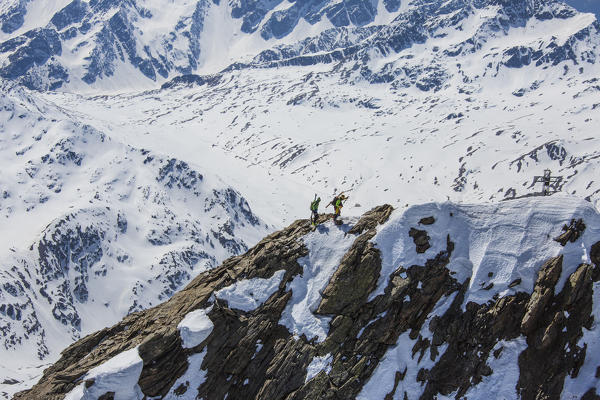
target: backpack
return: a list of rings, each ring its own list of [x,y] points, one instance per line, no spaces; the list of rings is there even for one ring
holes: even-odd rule
[[[320,203],[316,200],[315,199],[312,203],[311,201],[310,210],[312,211],[316,211],[318,208],[318,203]]]
[[[339,197],[337,194],[332,200],[330,204],[334,206],[335,207],[337,202],[339,198]]]

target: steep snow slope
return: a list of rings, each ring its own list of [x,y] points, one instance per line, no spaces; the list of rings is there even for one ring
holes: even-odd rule
[[[31,374],[28,368],[57,359],[59,350],[82,336],[111,324],[129,313],[150,307],[168,298],[197,274],[218,265],[225,258],[244,251],[268,229],[251,210],[244,197],[213,175],[199,172],[194,165],[178,159],[164,156],[161,152],[139,149],[112,140],[103,133],[72,119],[68,115],[11,84],[2,83],[0,157],[3,161],[3,173],[0,177],[0,240],[3,244],[0,256],[0,325],[2,332],[0,355],[3,381],[20,380]],[[15,390],[15,385],[4,385],[3,390]]]
[[[206,0],[179,0],[170,2],[168,7],[154,0],[112,0],[86,1],[81,0],[50,2],[39,0],[9,1],[0,8],[0,76],[20,82],[28,87],[42,90],[119,91],[151,88],[180,74],[199,73],[215,73],[225,68],[238,68],[242,65],[285,61],[298,65],[311,63],[309,55],[330,62],[354,56],[364,60],[378,53],[396,53],[416,43],[424,43],[430,36],[443,37],[445,28],[469,31],[469,26],[461,26],[466,19],[483,11],[486,19],[474,37],[447,51],[454,57],[461,52],[477,50],[498,33],[528,24],[529,20],[567,19],[575,14],[574,9],[554,0],[454,0],[450,1],[410,0],[402,2],[395,0],[310,1],[302,2],[252,0],[223,2]],[[559,39],[549,56],[540,48],[531,47],[532,59],[570,57],[569,49]],[[438,71],[423,85],[430,85],[443,76],[443,67],[434,65]],[[519,47],[511,50],[517,61],[522,62],[525,49]],[[387,71],[380,79],[388,79],[399,71]]]
[[[287,1],[236,1],[182,0],[172,1],[165,7],[164,3],[156,0],[127,0],[71,1],[15,0],[2,5],[0,9],[0,76],[18,81],[31,88],[42,89],[88,90],[93,89],[114,90],[149,88],[179,74],[200,71],[216,72],[235,61],[250,59],[259,52],[276,44],[285,44],[317,34],[330,27],[362,26],[375,22],[381,23],[391,18],[386,16],[398,10],[400,2],[396,0],[383,0],[380,7],[376,1],[364,0],[349,2],[308,1],[301,4]]]
[[[312,233],[307,220],[298,221],[282,231],[269,236],[243,256],[229,260],[220,267],[202,275],[165,304],[127,318],[110,329],[71,346],[31,392],[22,394],[18,399],[34,396],[81,399],[91,395],[137,393],[130,398],[176,399],[193,398],[320,399],[327,393],[334,398],[381,399],[455,398],[486,399],[492,393],[503,398],[594,398],[600,388],[594,374],[598,366],[598,281],[600,277],[600,214],[589,202],[561,194],[551,198],[520,199],[488,205],[430,203],[395,212],[385,205],[340,227],[325,221]],[[105,374],[98,384],[94,380],[100,371]],[[161,321],[159,329],[149,321]]]

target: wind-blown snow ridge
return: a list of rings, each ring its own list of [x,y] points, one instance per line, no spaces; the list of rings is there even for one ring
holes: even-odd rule
[[[371,293],[371,298],[381,294],[387,285],[388,276],[400,266],[423,265],[425,261],[446,249],[447,234],[455,244],[452,261],[447,266],[459,282],[469,281],[469,286],[462,304],[463,309],[468,302],[484,304],[497,297],[521,291],[532,292],[537,272],[546,259],[563,254],[565,267],[555,290],[559,293],[567,279],[581,263],[591,263],[587,250],[594,244],[599,233],[594,223],[588,227],[580,242],[576,244],[569,243],[564,247],[556,241],[543,241],[542,238],[558,226],[574,218],[582,218],[587,221],[596,221],[597,210],[588,203],[568,196],[556,196],[553,202],[539,201],[524,202],[515,200],[497,204],[477,205],[432,204],[409,208],[400,218],[393,219],[379,231],[373,241],[383,254],[382,269],[377,290]],[[426,231],[432,246],[421,254],[415,252],[413,240],[408,234],[407,225],[418,227]],[[430,228],[419,224],[419,220],[425,214],[434,216],[436,223]],[[559,202],[565,206],[556,207]]]

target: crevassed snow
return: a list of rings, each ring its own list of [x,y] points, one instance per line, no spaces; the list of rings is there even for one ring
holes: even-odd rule
[[[279,323],[287,327],[290,332],[299,336],[303,334],[310,340],[316,337],[318,342],[324,340],[327,336],[330,317],[317,316],[313,314],[322,299],[321,292],[325,288],[333,274],[337,269],[342,258],[351,246],[356,236],[351,235],[346,236],[348,225],[338,226],[330,222],[318,226],[315,231],[305,236],[303,240],[309,251],[308,255],[298,260],[303,269],[302,275],[298,275],[288,284],[287,289],[292,289],[292,296],[283,312]]]
[[[586,392],[591,388],[595,388],[596,393],[600,393],[600,381],[597,377],[597,369],[600,364],[600,354],[598,351],[600,348],[600,330],[599,326],[600,320],[600,282],[593,283],[593,299],[592,314],[594,321],[590,330],[583,328],[583,334],[577,346],[582,347],[587,344],[586,354],[584,363],[580,369],[576,378],[569,375],[566,376],[563,389],[561,396],[562,399],[581,399]]]
[[[369,298],[382,294],[391,273],[401,266],[407,268],[413,265],[425,266],[425,260],[446,249],[446,235],[455,245],[448,267],[459,282],[470,281],[463,305],[470,301],[482,304],[492,299],[495,294],[502,296],[520,291],[532,292],[539,268],[546,260],[559,254],[564,254],[563,270],[560,280],[556,287],[557,292],[561,290],[568,277],[583,262],[590,262],[586,249],[591,247],[597,237],[600,224],[600,215],[589,202],[564,195],[513,200],[497,204],[475,205],[458,205],[447,203],[433,203],[410,208],[400,215],[396,214],[378,233],[373,240],[382,253],[382,271],[377,288]],[[583,218],[588,227],[579,241],[575,243],[568,243],[564,248],[552,239],[562,233],[562,226],[574,218]],[[413,240],[407,235],[411,227],[428,231],[432,247],[423,254],[417,254]],[[437,222],[430,226],[419,226],[418,219],[433,215]],[[507,286],[517,279],[521,278],[521,283],[512,289]],[[484,290],[490,283],[494,286],[490,289]]]
[[[261,306],[271,295],[277,291],[285,273],[285,270],[279,270],[274,273],[272,277],[267,279],[259,278],[241,280],[216,292],[215,296],[219,299],[227,301],[230,308],[238,309],[247,312],[251,311]]]
[[[307,368],[307,374],[305,379],[305,383],[313,378],[321,371],[325,371],[326,375],[330,372],[332,367],[331,365],[333,360],[333,356],[329,353],[329,354],[319,357],[320,356],[315,356]]]
[[[95,400],[100,396],[108,392],[115,392],[114,400],[142,400],[144,396],[139,387],[138,382],[143,366],[143,361],[139,355],[137,346],[136,347],[121,353],[89,371],[81,380],[94,380],[94,384],[86,389],[85,383],[82,383],[66,395],[65,400]]]
[[[188,313],[178,325],[177,327],[183,342],[183,348],[192,348],[197,346],[203,342],[210,334],[214,327],[214,325],[207,314],[212,307],[205,309],[199,309]]]

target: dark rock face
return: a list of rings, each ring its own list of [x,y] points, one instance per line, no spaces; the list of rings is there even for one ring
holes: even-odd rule
[[[419,224],[426,225],[431,225],[435,223],[435,218],[432,216],[428,216],[430,217],[421,218],[423,219],[419,220]]]
[[[172,389],[181,394],[191,389],[190,383],[173,386],[188,368],[187,356],[206,351],[201,367],[207,376],[197,389],[199,398],[211,399],[234,398],[272,399],[352,399],[358,396],[390,348],[405,333],[413,342],[412,357],[421,360],[427,353],[432,367],[419,369],[417,379],[424,389],[421,399],[456,393],[457,399],[494,372],[488,364],[490,357],[499,358],[504,350],[502,343],[524,336],[527,346],[518,358],[520,374],[515,392],[525,399],[559,398],[566,375],[576,377],[586,355],[586,348],[578,345],[584,329],[591,325],[593,283],[598,280],[600,242],[591,247],[593,265],[581,264],[569,278],[563,289],[554,294],[563,269],[563,255],[550,259],[539,270],[532,294],[517,292],[480,304],[464,301],[470,282],[459,282],[447,267],[453,256],[455,244],[447,235],[444,249],[426,260],[423,265],[399,266],[390,276],[383,293],[370,299],[381,270],[381,255],[371,242],[377,226],[387,220],[392,210],[390,206],[381,206],[366,214],[347,233],[352,243],[322,293],[322,299],[314,314],[331,317],[328,335],[322,342],[292,335],[279,321],[293,293],[288,288],[288,283],[303,270],[297,260],[309,253],[301,238],[311,231],[309,221],[301,220],[267,237],[244,255],[230,258],[220,267],[199,276],[167,302],[153,309],[130,315],[113,327],[89,336],[65,350],[61,359],[46,371],[38,384],[30,391],[17,394],[16,399],[39,398],[58,399],[78,385],[77,379],[90,369],[125,350],[137,346],[144,365],[138,384],[148,397],[163,396]],[[258,308],[247,312],[232,308],[225,302],[213,297],[214,292],[242,279],[268,278],[283,268],[283,279],[271,296]],[[188,312],[209,306],[208,315],[214,327],[209,336],[194,348],[183,348],[177,325]],[[330,356],[330,368],[306,380],[307,369],[314,357]],[[394,388],[385,398],[408,397],[399,390],[408,370],[396,371]],[[443,297],[450,299],[446,310],[429,318]],[[591,389],[584,398],[596,398],[597,394]],[[331,215],[320,215],[320,222],[326,221]],[[425,335],[425,326],[433,335]]]
[[[51,18],[51,22],[57,29],[59,31],[63,30],[64,28],[77,22],[84,18],[88,10],[88,4],[83,2],[80,0],[75,0],[69,4],[57,13]]]
[[[26,13],[26,8],[27,0],[22,0],[8,9],[8,10],[5,14],[0,17],[1,29],[4,33],[11,33],[15,31],[21,27],[24,23],[24,16]]]
[[[566,375],[577,376],[586,356],[586,346],[580,347],[578,343],[583,334],[582,327],[589,327],[592,308],[592,297],[593,271],[599,267],[583,264],[570,277],[563,290],[555,296],[553,290],[561,270],[561,258],[548,264],[541,270],[533,294],[540,293],[534,298],[532,294],[521,329],[527,336],[528,348],[518,357],[521,373],[517,388],[523,398],[560,398]]]
[[[39,66],[45,64],[53,55],[60,55],[62,51],[62,47],[60,39],[56,31],[49,29],[36,29],[25,34],[23,38],[19,40],[12,40],[10,43],[6,42],[2,43],[3,52],[14,50],[9,57],[10,63],[6,66],[0,69],[0,76],[9,79],[14,79],[24,74],[35,66]]]
[[[581,235],[585,230],[586,226],[582,219],[576,220],[572,219],[569,225],[565,224],[562,228],[564,233],[553,239],[558,242],[563,246],[564,246],[569,242],[573,243],[578,240]]]
[[[412,237],[415,244],[417,253],[423,253],[431,247],[429,240],[430,238],[425,230],[419,230],[415,228],[411,228],[409,232],[409,236]]]
[[[315,24],[325,17],[336,27],[363,26],[373,21],[377,13],[376,2],[369,0],[347,0],[331,5],[326,2],[318,0],[314,1],[295,2],[292,6],[285,9],[273,12],[265,22],[260,33],[265,40],[284,37],[293,31],[302,18],[311,24]],[[242,32],[249,33],[255,32],[264,20],[270,10],[279,5],[280,1],[251,0],[247,1],[243,0],[235,2],[232,11],[233,18],[243,18]],[[384,2],[389,12],[397,11],[400,3],[393,0]]]
[[[585,12],[591,12],[595,14],[597,19],[600,20],[600,6],[597,2],[586,0],[568,0],[565,2],[580,11]]]

